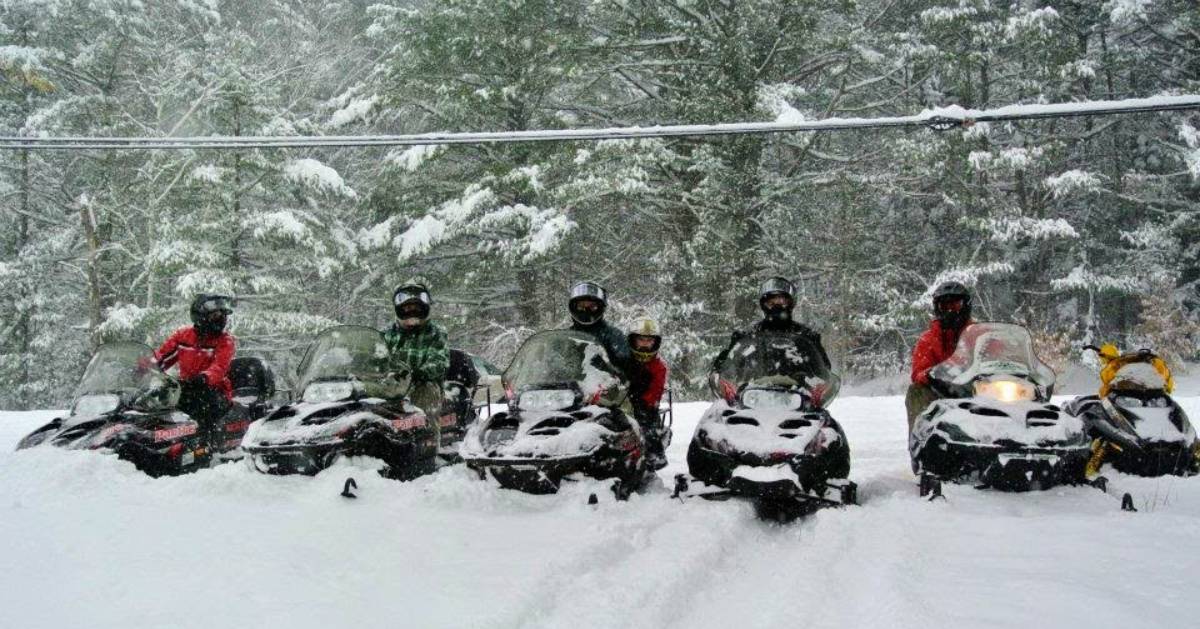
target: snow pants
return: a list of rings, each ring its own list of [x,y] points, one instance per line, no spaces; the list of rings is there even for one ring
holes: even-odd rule
[[[917,417],[926,410],[928,406],[940,397],[928,385],[912,384],[908,388],[905,400],[905,404],[908,418],[908,427],[910,432]]]

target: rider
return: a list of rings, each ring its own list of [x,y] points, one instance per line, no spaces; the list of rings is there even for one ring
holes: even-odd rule
[[[634,414],[646,437],[648,452],[647,459],[651,469],[660,469],[666,466],[665,444],[666,436],[659,409],[659,403],[665,389],[669,370],[667,364],[658,354],[662,339],[659,324],[652,318],[644,316],[635,320],[628,333],[627,338],[634,360],[630,367],[630,379],[629,396]]]
[[[948,358],[953,354],[963,329],[971,323],[971,296],[965,285],[955,281],[947,281],[938,286],[933,293],[932,302],[935,317],[914,346],[912,357],[911,383],[905,399],[910,431],[916,418],[934,401],[939,397],[930,385],[929,370]]]
[[[182,388],[177,408],[196,420],[208,430],[232,408],[232,385],[229,375],[229,368],[236,351],[236,339],[224,330],[235,302],[230,296],[203,293],[196,296],[190,305],[190,314],[193,325],[180,328],[170,335],[154,353],[154,360],[164,371],[177,364]]]
[[[630,366],[630,350],[627,338],[619,329],[605,321],[604,316],[607,306],[607,295],[605,289],[595,282],[583,281],[571,286],[568,309],[573,322],[570,329],[591,334],[605,349],[614,365],[624,373],[628,373]]]
[[[760,285],[759,303],[764,318],[746,330],[733,332],[728,346],[718,354],[713,363],[712,371],[719,371],[735,344],[744,337],[761,334],[780,334],[793,335],[807,340],[818,349],[825,368],[831,367],[831,362],[821,342],[820,335],[808,327],[793,320],[792,315],[795,304],[795,289],[793,283],[784,278],[776,276],[767,279]]]
[[[397,286],[393,293],[393,302],[396,320],[384,333],[384,338],[392,360],[406,365],[412,384],[409,396],[413,403],[431,416],[439,413],[443,400],[442,385],[449,367],[449,357],[446,332],[441,326],[429,320],[432,302],[428,288],[424,282],[414,279]]]

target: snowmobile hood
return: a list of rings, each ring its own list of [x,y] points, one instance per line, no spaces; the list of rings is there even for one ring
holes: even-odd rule
[[[942,432],[949,442],[985,445],[1006,442],[1031,446],[1044,446],[1052,444],[1077,444],[1086,443],[1083,420],[1064,412],[1054,405],[1035,402],[1017,402],[1001,403],[989,398],[975,397],[966,399],[938,400],[919,418],[913,428],[913,438],[923,442],[933,432]]]
[[[321,446],[339,443],[356,427],[362,424],[376,424],[388,430],[398,430],[416,427],[426,422],[424,414],[416,413],[394,420],[388,420],[366,408],[358,401],[350,402],[300,403],[283,407],[270,415],[251,424],[243,439],[243,447],[248,449],[296,446]]]
[[[507,460],[549,463],[566,459],[586,458],[614,439],[619,433],[597,421],[609,415],[608,409],[594,405],[584,407],[571,413],[526,411],[519,414],[499,414],[487,421],[477,423],[471,427],[460,447],[460,453],[464,459],[499,461]]]
[[[713,448],[721,453],[730,455],[747,454],[767,460],[773,456],[800,455],[807,453],[818,443],[831,443],[841,437],[828,421],[828,416],[825,412],[749,409],[738,409],[719,399],[705,413],[698,426],[698,431],[703,430]]]
[[[186,415],[177,411],[165,416],[154,417],[154,426],[146,426],[144,421],[152,417],[141,413],[108,414],[97,417],[76,415],[66,418],[60,428],[41,442],[67,449],[97,449],[113,447],[117,443],[125,441],[136,441],[150,444],[168,442],[197,433],[197,424]]]
[[[1196,441],[1196,432],[1188,420],[1183,416],[1182,411],[1174,401],[1164,396],[1145,399],[1112,393],[1106,400],[1118,409],[1109,409],[1110,414],[1114,410],[1123,414],[1135,431],[1139,440],[1149,443],[1192,443]],[[1179,424],[1175,423],[1178,417]]]

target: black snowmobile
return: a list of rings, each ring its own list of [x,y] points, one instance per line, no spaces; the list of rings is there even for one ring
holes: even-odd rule
[[[1097,351],[1103,363],[1100,394],[1078,397],[1066,405],[1067,412],[1083,419],[1092,440],[1092,456],[1088,466],[1089,477],[1098,474],[1102,465],[1107,462],[1120,472],[1143,476],[1179,475],[1190,476],[1200,472],[1200,443],[1195,430],[1182,408],[1170,395],[1174,385],[1170,373],[1162,359],[1148,349],[1118,355],[1116,346],[1107,345],[1103,348],[1086,347]]]
[[[940,494],[940,481],[969,482],[1005,491],[1043,490],[1060,484],[1083,484],[1090,447],[1081,421],[1049,402],[1055,382],[1054,372],[1036,357],[1029,332],[1019,325],[997,323],[976,323],[964,328],[953,356],[929,371],[931,385],[941,397],[916,418],[910,432],[909,445],[913,471],[921,477],[921,495]]]
[[[600,479],[615,478],[614,492],[622,499],[645,482],[644,443],[640,427],[619,408],[627,393],[622,374],[610,361],[604,348],[590,335],[565,329],[536,333],[521,346],[503,377],[509,409],[473,424],[460,449],[464,461],[483,478],[490,474],[504,487],[532,493],[555,493],[564,479],[577,475]]]
[[[717,399],[701,418],[688,450],[687,461],[691,478],[722,490],[695,493],[708,498],[739,496],[754,500],[757,513],[765,519],[787,521],[824,507],[856,503],[856,485],[847,479],[850,469],[849,445],[844,431],[826,409],[840,387],[840,378],[828,369],[818,348],[805,338],[782,334],[765,333],[745,336],[735,342],[721,368],[710,375],[710,385]],[[692,491],[688,477],[676,478],[676,496]]]
[[[230,374],[237,396],[231,410],[210,426],[205,426],[178,409],[182,387],[176,379],[153,366],[153,350],[144,344],[133,342],[116,342],[101,346],[92,358],[77,389],[70,414],[54,420],[25,437],[18,445],[18,449],[46,445],[71,449],[112,451],[151,476],[169,475],[190,472],[217,462],[241,457],[240,443],[249,423],[265,413],[274,388],[270,369],[259,358],[239,357],[231,363]]]
[[[430,419],[405,397],[410,385],[407,368],[392,361],[382,334],[375,329],[358,326],[338,326],[321,332],[307,351],[298,368],[300,400],[283,406],[251,425],[243,441],[243,447],[257,471],[273,474],[317,474],[342,456],[366,456],[378,458],[386,464],[383,473],[390,478],[409,479],[434,470],[439,439],[438,423]]]

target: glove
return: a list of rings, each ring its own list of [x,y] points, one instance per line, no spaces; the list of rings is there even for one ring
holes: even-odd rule
[[[192,376],[186,379],[186,382],[191,385],[198,386],[208,386],[208,382],[206,377],[203,373],[199,373]]]

